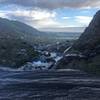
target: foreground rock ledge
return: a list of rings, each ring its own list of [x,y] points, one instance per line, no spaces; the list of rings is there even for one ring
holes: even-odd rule
[[[30,72],[26,71],[22,72],[16,71],[12,72],[8,71],[1,71],[0,74],[0,99],[3,100],[40,100],[100,100],[100,78],[94,77],[83,72],[79,71],[52,71],[34,72]]]

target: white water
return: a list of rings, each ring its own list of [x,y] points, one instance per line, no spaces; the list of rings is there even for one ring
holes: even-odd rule
[[[72,48],[70,47],[68,47],[64,52],[64,54]]]
[[[57,62],[61,59],[62,59],[62,56],[57,56],[55,59],[56,63]]]
[[[47,70],[52,66],[57,64],[57,62],[63,58],[63,54],[64,54],[67,58],[68,57],[72,56],[76,56],[83,57],[83,55],[79,54],[66,54],[66,55],[64,53],[66,53],[71,47],[69,47],[64,51],[65,52],[61,55],[55,52],[50,52],[50,56],[47,56],[47,58],[44,54],[44,58],[45,62],[43,62],[41,58],[39,59],[38,60],[38,61],[29,62],[28,61],[26,65],[22,66],[19,68],[14,69],[7,67],[0,67],[0,70],[9,71],[29,71],[42,70]],[[46,58],[50,59],[48,58],[52,59],[48,62],[47,60],[46,62]],[[49,53],[48,50],[47,52]]]

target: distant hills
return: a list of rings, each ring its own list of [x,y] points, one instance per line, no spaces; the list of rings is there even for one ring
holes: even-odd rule
[[[66,40],[68,36],[67,33],[62,33],[56,32],[58,33],[48,32],[41,32],[34,28],[21,22],[9,20],[4,18],[0,18],[0,65],[3,66],[17,67],[21,66],[26,63],[26,62],[31,61],[35,58],[34,57],[38,56],[38,54],[35,50],[34,52],[34,44],[44,43],[48,42],[46,43],[51,43],[59,41]],[[77,33],[75,38],[81,34]],[[71,32],[70,34],[71,38],[72,38]]]
[[[69,38],[74,39],[75,39],[80,36],[80,33],[74,34],[75,33],[58,32],[41,32],[34,28],[30,26],[18,21],[14,21],[3,18],[0,18],[0,65],[3,66],[17,67],[18,67],[24,64],[29,61],[31,61],[35,58],[34,57],[38,56],[38,54],[35,50],[34,52],[34,44],[45,43],[51,43],[64,40],[64,41]]]
[[[22,39],[29,42],[34,42],[32,41],[36,38],[33,38],[39,36],[42,32],[41,32],[30,26],[20,22],[16,21],[8,20],[9,19],[0,18],[0,38],[9,38],[18,39]]]
[[[18,21],[14,21],[3,18],[0,18],[0,38],[4,38],[2,37],[6,38],[4,37],[9,38],[22,39],[32,44],[35,43],[40,42],[38,43],[43,42],[51,42],[62,41],[63,39],[65,40],[69,38],[70,39],[75,39],[79,37],[80,36],[80,32],[75,32],[75,35],[74,32],[69,32],[71,31],[67,32],[52,32],[46,31],[48,32],[44,31],[45,32],[41,31],[40,31],[28,25]],[[79,30],[78,26],[77,28],[75,28],[73,29]],[[71,30],[69,29],[73,30],[71,28],[67,28],[67,29]]]

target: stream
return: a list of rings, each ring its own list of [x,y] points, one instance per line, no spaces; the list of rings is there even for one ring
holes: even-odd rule
[[[79,70],[70,69],[54,70],[53,67],[63,56],[64,55],[59,53],[53,52],[49,52],[45,51],[40,57],[32,62],[27,62],[27,64],[17,69],[6,68],[1,66],[0,69],[0,100],[100,100],[100,79],[99,77],[95,77]],[[64,56],[80,56],[82,55],[72,54],[68,54]],[[66,51],[70,49],[65,50]],[[52,70],[47,70],[50,69]]]

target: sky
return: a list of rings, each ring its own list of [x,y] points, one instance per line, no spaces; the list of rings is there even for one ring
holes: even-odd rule
[[[9,19],[11,20],[15,20],[20,21],[32,26],[33,27],[41,31],[60,31],[64,32],[71,31],[80,31],[80,32],[84,30],[84,28],[88,26],[94,15],[100,8],[100,0],[0,0],[0,17]],[[76,27],[78,28],[75,28]]]

